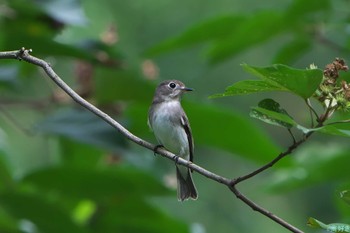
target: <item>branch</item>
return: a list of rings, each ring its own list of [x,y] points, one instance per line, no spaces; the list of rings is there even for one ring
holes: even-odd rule
[[[134,135],[108,115],[100,110],[96,107],[85,100],[69,87],[54,71],[51,67],[50,64],[43,60],[30,55],[31,50],[27,50],[23,48],[22,49],[15,51],[0,52],[0,59],[13,59],[22,60],[41,67],[52,80],[77,103],[96,115],[113,127],[131,141],[160,155],[176,162],[181,165],[185,166],[210,179],[225,185],[234,193],[236,197],[252,208],[252,209],[261,213],[292,232],[299,233],[304,233],[302,231],[250,200],[237,189],[236,185],[241,182],[250,178],[262,172],[275,164],[280,160],[291,153],[310,136],[311,136],[312,132],[308,134],[300,141],[296,142],[284,152],[280,154],[272,161],[260,168],[244,176],[234,179],[230,179],[219,175],[205,169],[191,162],[181,158],[163,148],[159,147],[140,138]]]
[[[27,62],[38,66],[42,68],[45,72],[53,81],[77,103],[96,115],[116,129],[126,137],[130,140],[139,145],[155,152],[167,158],[175,161],[179,164],[183,165],[192,169],[206,177],[223,184],[227,185],[230,183],[230,179],[220,176],[205,169],[191,162],[184,159],[180,158],[174,154],[162,148],[157,147],[153,144],[146,141],[134,135],[125,128],[119,123],[96,107],[88,102],[80,96],[63,81],[54,71],[51,67],[50,64],[43,60],[30,55],[30,53],[33,51],[22,48],[21,50],[15,51],[0,52],[0,59],[13,59],[22,60]]]

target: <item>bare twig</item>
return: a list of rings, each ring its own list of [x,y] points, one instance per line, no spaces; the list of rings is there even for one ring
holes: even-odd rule
[[[308,97],[305,101],[305,102],[308,107],[310,111],[311,125],[311,127],[314,127],[314,120],[313,115],[315,115],[316,119],[317,122],[319,118],[319,117],[317,113],[313,107],[312,108],[311,102],[309,98]]]
[[[112,118],[82,98],[67,85],[54,71],[48,63],[43,60],[30,55],[31,50],[27,50],[23,48],[17,51],[0,52],[0,59],[15,59],[22,60],[41,67],[51,79],[77,103],[96,115],[116,129],[131,141],[143,147],[153,151],[167,158],[177,162],[179,164],[185,166],[210,179],[228,186],[230,190],[234,193],[236,197],[245,203],[253,209],[264,215],[294,233],[302,233],[304,232],[289,223],[258,205],[248,198],[237,189],[237,184],[254,176],[262,172],[275,164],[280,160],[291,153],[310,136],[314,132],[308,132],[303,139],[293,143],[286,151],[279,154],[275,159],[258,169],[244,176],[239,177],[235,179],[231,179],[218,175],[199,166],[191,162],[181,158],[170,152],[146,141],[134,135]],[[319,122],[318,126],[322,126],[322,122]]]
[[[279,154],[278,156],[268,163],[254,171],[248,174],[237,178],[232,181],[231,185],[235,185],[252,177],[262,172],[276,164],[279,161],[286,156],[290,154],[300,145],[305,142],[308,137],[314,132],[312,131],[308,134],[302,139],[296,142],[285,151]]]
[[[180,164],[186,166],[207,177],[220,183],[227,185],[230,183],[230,179],[220,176],[209,171],[203,168],[184,159],[178,157],[174,154],[168,151],[163,148],[158,148],[153,144],[146,141],[134,135],[125,128],[119,123],[96,107],[82,98],[61,79],[54,71],[51,67],[50,64],[43,60],[30,55],[31,50],[27,50],[23,48],[18,51],[14,51],[0,52],[0,59],[15,59],[22,60],[35,65],[40,66],[51,79],[65,92],[77,103],[104,120],[106,122],[116,129],[130,140],[141,146],[153,151],[156,148],[156,152],[161,155],[172,160],[176,161]]]

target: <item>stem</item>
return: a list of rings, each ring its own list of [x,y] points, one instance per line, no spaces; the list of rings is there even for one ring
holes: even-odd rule
[[[314,127],[314,123],[313,114],[315,115],[316,119],[316,121],[319,121],[319,117],[317,113],[313,107],[312,106],[309,98],[308,97],[305,101],[306,105],[309,107],[311,120],[311,127]]]

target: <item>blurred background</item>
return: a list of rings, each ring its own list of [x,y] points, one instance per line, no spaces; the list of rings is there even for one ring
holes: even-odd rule
[[[155,139],[147,124],[147,111],[158,83],[166,79],[178,79],[196,90],[183,97],[183,105],[191,122],[195,143],[195,163],[220,175],[232,178],[246,174],[268,162],[291,144],[293,140],[285,129],[267,125],[249,117],[250,108],[265,98],[274,98],[302,125],[310,127],[309,112],[303,100],[287,93],[271,93],[211,99],[210,95],[224,92],[225,88],[240,80],[254,79],[239,66],[244,63],[256,66],[264,66],[280,63],[302,69],[313,63],[321,69],[337,57],[350,60],[350,4],[349,0],[270,1],[244,0],[193,0],[185,1],[163,0],[135,0],[131,1],[99,0],[1,0],[0,5],[0,51],[18,50],[22,47],[34,49],[32,55],[47,60],[61,78],[83,97],[107,113],[136,135],[154,143]],[[199,200],[181,203],[177,202],[174,163],[130,142],[103,121],[76,104],[64,93],[37,66],[13,60],[0,60],[0,233],[49,233],[184,232],[199,233],[222,232],[289,232],[267,218],[253,211],[240,201],[226,187],[194,173],[194,179],[199,192]],[[339,197],[339,192],[350,188],[349,173],[350,155],[348,138],[316,134],[294,153],[267,171],[239,185],[243,193],[260,205],[299,228],[309,232],[318,232],[305,225],[310,215],[325,222],[339,222],[350,223],[350,208]],[[322,110],[321,106],[314,101],[315,109]],[[343,72],[341,78],[349,78]],[[295,131],[296,138],[302,135]]]

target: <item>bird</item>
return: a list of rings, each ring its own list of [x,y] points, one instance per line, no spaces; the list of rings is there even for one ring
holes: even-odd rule
[[[175,80],[167,80],[162,82],[157,86],[148,114],[148,124],[160,144],[159,146],[163,147],[176,155],[182,158],[193,162],[194,144],[192,133],[188,118],[181,105],[181,98],[184,93],[194,90],[185,86],[181,81]],[[182,201],[190,199],[196,200],[198,197],[198,193],[192,178],[192,171],[187,167],[176,164],[177,190],[177,197],[179,201]]]

